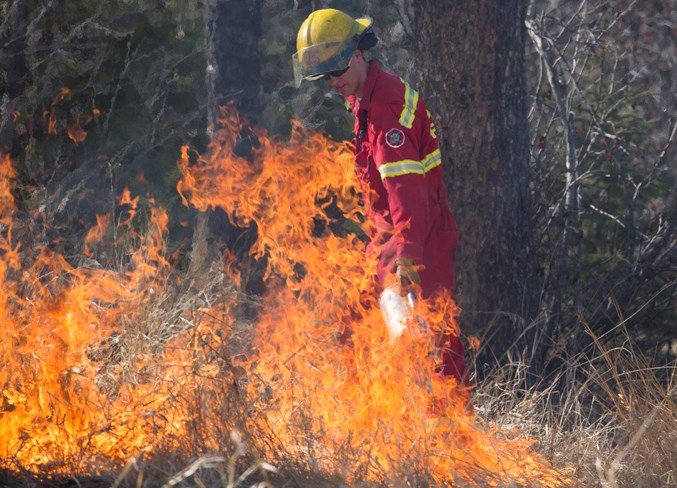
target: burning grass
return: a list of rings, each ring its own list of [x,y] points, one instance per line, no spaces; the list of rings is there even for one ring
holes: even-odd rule
[[[360,215],[351,157],[345,146],[296,127],[291,141],[277,143],[258,131],[259,146],[247,160],[233,154],[242,123],[228,107],[208,160],[186,148],[180,163],[185,175],[178,188],[186,203],[204,210],[217,207],[231,210],[240,224],[255,223],[260,235],[251,252],[267,259],[266,293],[258,299],[256,322],[244,322],[237,312],[242,297],[237,290],[237,262],[226,254],[223,266],[213,269],[207,289],[188,288],[165,259],[163,236],[168,216],[151,202],[139,213],[138,201],[126,192],[116,202],[125,210],[114,219],[103,215],[82,244],[88,263],[94,263],[103,246],[111,246],[118,258],[116,267],[76,266],[47,249],[24,254],[13,240],[12,162],[3,157],[0,172],[1,276],[3,280],[1,353],[6,366],[0,372],[0,467],[24,479],[74,479],[79,486],[95,474],[114,486],[237,486],[241,484],[315,486],[563,486],[591,482],[613,487],[637,478],[635,467],[651,481],[674,482],[675,432],[674,373],[666,390],[646,365],[621,373],[617,366],[639,360],[633,356],[621,358],[598,342],[596,357],[572,360],[563,376],[576,369],[566,398],[556,385],[518,391],[520,366],[498,370],[491,381],[477,386],[474,399],[477,415],[470,414],[458,385],[435,374],[434,335],[455,330],[456,304],[443,297],[421,309],[430,326],[427,335],[389,342],[371,286],[374,268],[357,233],[338,236],[327,217],[330,208],[358,228]],[[431,419],[428,406],[435,398],[444,414]]]

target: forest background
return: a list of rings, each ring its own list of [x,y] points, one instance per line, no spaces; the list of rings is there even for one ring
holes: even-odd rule
[[[511,293],[522,285],[497,280],[505,263],[477,257],[501,245],[485,226],[505,232],[498,222],[477,223],[484,216],[467,201],[454,200],[481,189],[474,182],[483,171],[482,160],[460,161],[452,123],[437,119],[453,179],[448,184],[451,203],[464,234],[459,254],[459,301],[468,319],[460,321],[465,337],[478,336],[481,347],[472,353],[474,381],[479,384],[503,370],[515,391],[558,391],[548,402],[561,407],[574,391],[582,405],[599,392],[600,384],[608,384],[611,406],[623,412],[624,442],[614,438],[618,450],[639,443],[634,434],[675,445],[675,358],[677,351],[677,207],[675,147],[675,2],[604,0],[542,1],[525,5],[524,72],[528,163],[515,178],[528,186],[531,214],[517,216],[533,232],[532,253],[520,266],[532,280],[528,299]],[[337,140],[350,139],[352,121],[340,99],[320,83],[294,89],[290,62],[297,28],[312,8],[311,2],[266,0],[237,7],[234,2],[158,1],[65,2],[13,0],[0,3],[0,149],[11,157],[17,172],[13,194],[21,227],[13,231],[24,250],[45,247],[65,257],[76,266],[93,264],[82,243],[99,215],[112,211],[125,187],[141,197],[141,209],[156,201],[169,212],[167,252],[175,269],[196,277],[228,247],[250,270],[239,291],[250,298],[240,310],[245,318],[255,319],[258,296],[266,289],[260,262],[245,256],[256,237],[256,228],[237,229],[217,209],[206,234],[199,234],[201,213],[183,203],[175,188],[182,174],[177,163],[184,145],[206,153],[218,105],[234,99],[251,122],[282,141],[290,136],[294,119]],[[376,18],[375,29],[380,41],[373,55],[385,66],[420,88],[436,118],[450,102],[434,95],[456,90],[431,70],[438,48],[423,43],[425,29],[460,32],[477,24],[463,24],[462,5],[436,15],[432,27],[412,2],[336,1],[325,5]],[[675,480],[675,459],[669,455],[656,458],[643,451],[637,474],[649,487]],[[251,51],[205,42],[217,8],[225,9],[234,22],[225,22],[219,35],[226,39],[253,39],[258,47]],[[255,79],[242,69],[236,83],[217,86],[211,73],[229,60],[238,69],[255,61]],[[653,407],[668,411],[667,430],[656,433],[644,421]],[[627,387],[641,383],[651,390],[637,393],[638,400],[651,398],[641,410],[626,409]],[[501,396],[493,382],[477,395],[493,408],[511,410],[492,402]],[[97,266],[115,267],[116,255],[97,254]],[[193,252],[202,238],[207,240],[212,254],[198,256]],[[599,385],[586,391],[591,370],[599,373]],[[484,99],[477,93],[466,101],[471,112]],[[343,231],[352,225],[341,216],[335,217]],[[501,301],[482,302],[506,295],[515,308]],[[591,413],[589,425],[596,425],[603,414]],[[477,63],[475,74],[482,78],[482,63]]]

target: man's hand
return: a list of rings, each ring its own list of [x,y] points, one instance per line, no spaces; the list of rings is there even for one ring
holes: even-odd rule
[[[413,259],[409,258],[399,258],[395,260],[396,268],[396,274],[400,288],[400,292],[402,296],[406,295],[410,291],[416,287],[420,287],[421,283],[420,277],[418,271],[418,267]]]

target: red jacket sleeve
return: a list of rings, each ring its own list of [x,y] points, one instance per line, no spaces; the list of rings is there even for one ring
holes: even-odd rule
[[[416,110],[416,115],[410,128],[400,122],[404,105],[394,103],[388,105],[372,106],[370,117],[374,133],[373,137],[374,145],[372,154],[387,194],[389,208],[395,231],[394,239],[396,244],[397,257],[408,257],[422,263],[429,216],[427,188],[425,177],[425,169],[421,160],[421,125],[426,123],[425,111]]]

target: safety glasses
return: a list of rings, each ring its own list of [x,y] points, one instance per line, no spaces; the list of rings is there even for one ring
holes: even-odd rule
[[[342,76],[350,67],[350,65],[345,68],[340,70],[338,70],[332,71],[328,73],[325,73],[322,78],[324,80],[328,80],[331,78],[337,78]]]

